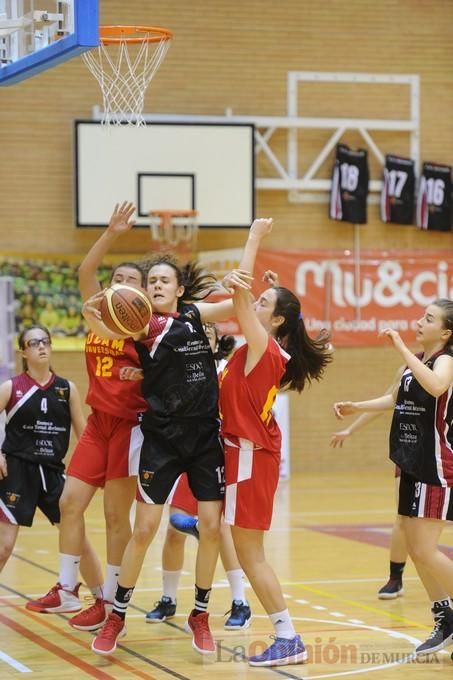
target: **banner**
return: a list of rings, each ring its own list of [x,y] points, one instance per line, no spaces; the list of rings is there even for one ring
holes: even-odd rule
[[[265,287],[262,278],[265,271],[271,269],[279,274],[281,284],[295,292],[300,299],[307,331],[314,337],[324,326],[331,331],[333,346],[354,347],[373,345],[381,345],[385,342],[379,334],[387,326],[399,331],[405,342],[413,345],[417,320],[421,317],[426,306],[438,297],[453,299],[453,249],[443,251],[362,251],[359,261],[354,258],[352,251],[336,251],[325,249],[314,249],[299,251],[259,250],[256,266],[254,292],[259,294]],[[85,327],[80,311],[81,305],[76,272],[81,256],[41,257],[37,255],[14,257],[10,254],[4,257],[0,264],[0,274],[12,277],[14,282],[16,327],[18,331],[37,321],[49,327],[54,337],[54,349],[83,350]],[[220,279],[229,271],[239,265],[243,248],[200,252],[199,261]],[[101,285],[106,285],[111,273],[111,264],[128,258],[141,260],[139,255],[105,257],[105,266],[98,270]],[[237,322],[233,319],[220,325],[221,334],[241,334]]]
[[[307,331],[314,337],[324,327],[330,330],[334,347],[352,347],[382,345],[386,342],[379,334],[384,328],[391,327],[399,331],[404,341],[410,345],[414,343],[417,320],[421,317],[426,306],[439,297],[453,299],[453,250],[425,252],[421,251],[362,251],[359,262],[355,260],[351,251],[332,251],[325,249],[294,251],[274,251],[264,249],[259,251],[255,273],[255,283],[254,292],[260,292],[265,288],[261,278],[268,268],[279,274],[281,284],[299,295]],[[230,266],[238,266],[241,250],[225,251],[223,262],[219,251],[203,254],[203,262],[209,267],[210,262],[216,264],[220,276]],[[235,323],[231,322],[222,331],[240,333]]]

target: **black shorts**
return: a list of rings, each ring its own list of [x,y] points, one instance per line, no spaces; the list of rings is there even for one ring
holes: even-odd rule
[[[52,524],[60,522],[59,500],[62,493],[65,480],[64,473],[38,464],[29,462],[14,456],[6,456],[8,476],[0,481],[0,521],[31,527],[36,509],[39,508]]]
[[[446,520],[453,520],[453,488],[431,485],[420,482],[406,473],[402,471],[399,488],[399,493],[398,514],[405,516],[412,517]]]
[[[206,501],[223,500],[225,490],[224,481],[224,455],[219,436],[219,422],[215,419],[186,419],[174,419],[168,426],[144,431],[144,440],[141,451],[139,469],[137,499],[147,503],[164,504],[176,480],[181,473],[186,472],[191,490],[198,501]]]

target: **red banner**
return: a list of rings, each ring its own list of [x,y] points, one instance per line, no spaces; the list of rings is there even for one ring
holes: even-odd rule
[[[281,284],[296,293],[300,300],[307,330],[313,337],[323,326],[330,330],[334,346],[352,346],[381,345],[384,341],[379,334],[386,326],[398,330],[406,343],[413,344],[417,319],[421,317],[426,306],[438,298],[453,298],[453,249],[441,252],[403,251],[362,251],[359,261],[355,259],[351,251],[320,250],[280,251],[263,250],[259,252],[255,274],[255,293],[263,289],[262,276],[266,269],[272,269],[279,274]],[[237,266],[239,260],[231,256],[233,251],[225,251],[230,266]],[[224,332],[235,332],[231,324]],[[217,263],[221,261],[220,251],[217,251]]]

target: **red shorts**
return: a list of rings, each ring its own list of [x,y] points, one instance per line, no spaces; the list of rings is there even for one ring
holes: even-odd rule
[[[253,443],[243,438],[232,439],[224,439],[225,459],[225,504],[224,515],[225,523],[247,529],[268,530],[272,521],[273,503],[279,479],[280,453],[260,448],[255,448]]]
[[[189,486],[187,474],[183,473],[177,479],[167,499],[167,504],[182,510],[188,514],[194,516],[198,516],[198,503]]]
[[[113,416],[104,412],[94,410],[87,419],[87,424],[75,449],[65,474],[79,479],[92,486],[99,487],[104,487],[107,481],[137,475],[141,448],[143,437],[140,426],[136,422]]]

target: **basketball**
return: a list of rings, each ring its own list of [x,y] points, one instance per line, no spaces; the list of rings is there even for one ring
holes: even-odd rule
[[[107,327],[113,332],[128,336],[138,333],[148,324],[152,314],[152,306],[147,296],[143,291],[128,285],[116,283],[106,289],[102,300],[100,309],[102,320]]]

